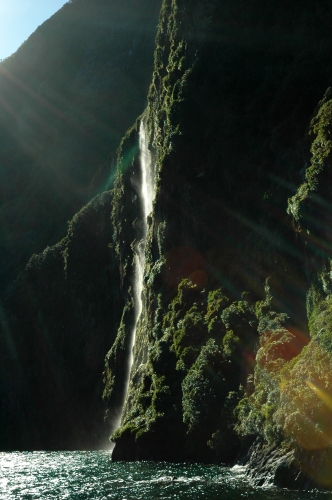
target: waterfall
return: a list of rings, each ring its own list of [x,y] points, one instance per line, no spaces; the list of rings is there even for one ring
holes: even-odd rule
[[[155,194],[154,169],[151,154],[148,148],[148,143],[145,124],[143,120],[140,122],[139,139],[139,147],[140,155],[139,159],[141,174],[141,182],[138,193],[142,211],[142,227],[141,240],[135,245],[134,266],[134,276],[133,285],[134,307],[135,315],[134,319],[135,325],[131,333],[130,344],[130,355],[128,363],[128,378],[126,384],[126,396],[128,391],[131,369],[133,364],[133,349],[135,344],[136,332],[137,327],[143,307],[142,293],[143,289],[145,261],[145,252],[148,228],[148,224],[147,217],[151,214],[153,207],[153,202]]]
[[[153,207],[153,202],[155,194],[154,171],[152,161],[151,154],[148,148],[148,142],[146,134],[146,130],[144,121],[140,121],[139,140],[140,161],[141,177],[141,183],[139,191],[139,197],[141,205],[143,217],[142,224],[142,238],[136,245],[135,249],[134,264],[134,283],[133,287],[134,297],[135,319],[135,326],[132,333],[130,351],[130,368],[132,367],[133,361],[133,348],[135,343],[136,331],[137,326],[143,307],[142,297],[145,262],[145,251],[148,227],[147,217],[151,214]]]

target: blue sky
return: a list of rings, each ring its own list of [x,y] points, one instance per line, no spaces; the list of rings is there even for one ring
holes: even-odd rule
[[[0,0],[0,59],[4,59],[14,53],[21,44],[34,32],[37,27],[50,17],[65,4],[67,0]]]

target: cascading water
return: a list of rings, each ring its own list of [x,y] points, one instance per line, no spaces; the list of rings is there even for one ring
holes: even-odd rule
[[[128,376],[126,394],[128,393],[130,374],[133,362],[133,350],[135,342],[136,332],[137,327],[143,307],[142,295],[145,263],[145,252],[148,228],[147,218],[151,214],[153,207],[153,203],[155,192],[154,171],[151,154],[148,148],[148,143],[145,124],[143,119],[140,124],[139,137],[140,162],[141,174],[141,182],[139,191],[139,195],[142,211],[142,239],[136,244],[134,260],[134,276],[133,291],[134,297],[135,325],[131,334],[130,349],[130,354],[128,370]]]
[[[148,227],[147,218],[152,211],[155,193],[154,178],[154,174],[151,155],[148,146],[144,121],[140,121],[139,140],[140,159],[141,175],[141,184],[139,194],[143,214],[142,229],[142,237],[135,249],[134,282],[133,290],[134,294],[135,320],[135,325],[131,341],[131,352],[130,368],[133,362],[133,348],[135,343],[136,327],[141,314],[143,305],[142,300],[143,282],[145,263],[145,251]]]

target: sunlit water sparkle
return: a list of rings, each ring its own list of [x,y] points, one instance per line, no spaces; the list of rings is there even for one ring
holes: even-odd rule
[[[218,499],[227,500],[245,499],[258,500],[282,500],[289,499],[296,500],[319,499],[331,500],[331,494],[319,492],[293,492],[275,489],[253,489],[246,480],[241,469],[234,470],[216,465],[174,464],[147,462],[126,463],[122,462],[111,463],[111,452],[105,451],[96,452],[48,452],[0,453],[0,499],[22,499],[26,500],[45,499],[69,499],[82,500],[88,499],[103,500],[107,499],[130,500],[171,499],[189,500],[205,499],[214,500]]]

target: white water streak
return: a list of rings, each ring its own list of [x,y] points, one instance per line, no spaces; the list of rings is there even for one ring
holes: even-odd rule
[[[145,260],[145,251],[148,227],[147,218],[151,214],[153,207],[153,202],[155,194],[154,181],[154,175],[151,154],[148,148],[145,125],[142,119],[140,123],[139,138],[140,162],[141,172],[140,201],[143,214],[142,233],[142,239],[136,246],[135,251],[134,288],[135,326],[132,334],[130,368],[133,362],[133,349],[135,342],[137,324],[139,320],[143,307],[142,298],[144,276]]]
[[[142,119],[140,124],[139,137],[140,162],[141,174],[141,183],[139,191],[139,197],[143,214],[142,229],[142,238],[137,244],[135,249],[134,266],[134,284],[133,288],[134,296],[135,322],[135,326],[132,332],[131,338],[130,353],[127,387],[128,392],[130,373],[133,362],[133,350],[135,343],[137,325],[142,311],[143,305],[142,297],[144,277],[146,240],[147,238],[148,226],[147,217],[151,214],[153,207],[153,203],[155,192],[154,171],[152,161],[151,154],[148,148],[148,143],[145,125]]]
[[[140,162],[142,175],[141,194],[141,198],[144,216],[144,222],[145,226],[143,238],[146,240],[147,232],[147,217],[151,214],[153,207],[153,202],[155,194],[154,174],[153,170],[151,154],[148,148],[148,144],[144,122],[141,120],[140,127],[139,138],[140,158]]]

